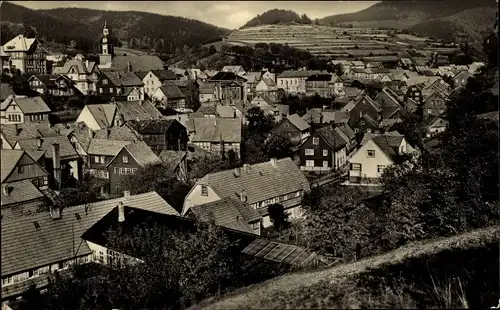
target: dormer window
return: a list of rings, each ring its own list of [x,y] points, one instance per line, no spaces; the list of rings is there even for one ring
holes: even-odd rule
[[[127,155],[124,155],[122,158],[122,162],[124,163],[128,163],[129,159]]]

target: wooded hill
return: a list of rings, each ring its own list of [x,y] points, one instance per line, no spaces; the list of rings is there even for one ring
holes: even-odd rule
[[[310,24],[312,23],[311,19],[305,14],[301,16],[295,12],[290,10],[277,9],[273,9],[267,11],[262,14],[258,15],[246,23],[241,29],[253,27],[261,25],[267,25],[283,23],[289,23]]]

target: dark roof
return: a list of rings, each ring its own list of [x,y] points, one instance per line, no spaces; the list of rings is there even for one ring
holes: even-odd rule
[[[8,186],[9,196],[4,195],[3,189],[1,195],[1,206],[4,207],[13,204],[21,203],[43,198],[45,197],[43,193],[29,180],[23,180],[19,181],[13,182],[6,184]]]
[[[164,82],[163,80],[163,85],[166,86],[170,85],[174,85],[181,88],[184,88],[188,86],[189,82],[188,80],[165,80]]]
[[[120,72],[117,71],[113,72],[103,72],[103,76],[104,75],[109,78],[114,85],[119,86],[140,86],[142,87],[144,85],[141,79],[136,75],[132,72]]]
[[[128,67],[129,62],[132,68],[132,71],[140,71],[161,70],[164,68],[164,64],[162,60],[158,56],[152,55],[131,56],[127,55],[128,56],[117,56],[113,57],[112,64],[112,69],[120,69],[126,71]]]
[[[320,137],[322,137],[325,142],[335,151],[341,149],[347,145],[347,142],[336,132],[332,126],[326,126],[321,128],[316,130],[316,131]]]
[[[119,101],[115,101],[116,108],[118,113],[122,116],[124,121],[126,122],[130,120],[143,119],[157,119],[162,117],[162,114],[158,110],[151,102],[147,101],[124,101],[126,102]]]
[[[183,159],[187,156],[187,152],[185,151],[184,151],[162,150],[158,156],[163,163],[173,171],[174,170],[179,166]]]
[[[123,146],[123,149],[126,149],[128,152],[140,166],[144,167],[145,165],[160,162],[160,160],[151,149],[145,142],[144,141],[133,143]],[[115,160],[113,158],[108,164],[108,165]]]
[[[372,139],[381,150],[392,160],[394,160],[395,156],[399,153],[399,147],[404,137],[401,135],[391,135],[385,134],[383,135],[378,135],[372,138]]]
[[[55,143],[59,144],[60,148],[60,155],[61,159],[74,159],[79,158],[79,156],[72,144],[66,136],[57,136],[53,137],[41,137],[41,145],[42,146],[38,147],[38,138],[22,140],[18,141],[22,149],[45,151],[46,158],[51,159],[53,155],[52,146]]]
[[[141,80],[143,80],[145,76],[150,72],[148,71],[135,71],[134,74]]]
[[[1,167],[0,165],[1,171],[1,179],[0,181],[3,182],[10,174],[21,158],[25,152],[23,151],[25,150],[10,150],[8,149],[4,150],[2,149],[0,154],[1,156]]]
[[[164,134],[169,129],[171,125],[179,121],[172,119],[155,119],[151,120],[142,120],[138,121],[134,120],[128,122],[129,125],[140,134]]]
[[[0,104],[0,110],[6,110],[9,105],[13,102],[15,102],[19,108],[24,114],[45,113],[49,113],[52,111],[41,97],[33,97],[29,98],[25,96],[10,96]]]
[[[16,95],[12,88],[11,88],[9,84],[5,83],[1,83],[0,86],[0,101],[2,101],[4,100],[11,95],[14,96]]]
[[[160,89],[167,98],[168,99],[175,99],[184,98],[186,97],[179,88],[178,86],[172,85],[163,85],[165,86],[161,86]]]
[[[176,80],[177,78],[176,74],[173,72],[169,70],[151,70],[151,71],[160,81],[169,80]]]
[[[223,71],[219,72],[215,75],[208,80],[210,81],[246,81],[248,80],[232,72],[221,72]]]
[[[332,77],[332,75],[330,74],[316,74],[309,76],[306,80],[306,82],[313,81],[331,81]]]

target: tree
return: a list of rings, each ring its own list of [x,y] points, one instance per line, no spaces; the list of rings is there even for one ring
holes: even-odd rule
[[[288,221],[289,214],[285,211],[284,206],[281,204],[272,204],[268,206],[268,210],[269,218],[274,227],[279,233],[281,237],[281,234],[282,230],[288,228],[290,224]]]
[[[190,167],[188,175],[188,179],[192,180],[194,181],[203,177],[207,174],[225,170],[232,169],[239,166],[239,161],[233,156],[226,156],[229,158],[225,159],[218,155],[208,155],[204,157],[199,157],[195,159],[190,163]]]
[[[263,110],[258,107],[252,107],[247,112],[248,128],[250,131],[260,133],[261,135],[265,135],[272,129],[274,125],[274,121],[272,117],[265,114]]]
[[[305,14],[304,13],[301,17],[301,23],[306,24],[311,24],[312,22],[310,18]]]
[[[282,134],[275,134],[266,140],[264,147],[266,157],[271,158],[279,158],[290,157],[293,152],[292,150],[293,144],[289,137]]]
[[[209,50],[209,54],[212,55],[218,52],[217,51],[217,50],[214,45],[210,45]]]

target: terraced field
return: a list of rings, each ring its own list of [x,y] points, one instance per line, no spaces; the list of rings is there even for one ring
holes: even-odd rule
[[[394,34],[394,31],[368,28],[339,28],[326,26],[308,25],[291,25],[265,25],[237,30],[229,34],[223,41],[230,44],[242,44],[253,45],[257,43],[272,43],[287,44],[292,47],[307,50],[313,55],[333,58],[377,56],[394,55],[405,56],[405,50],[410,48],[422,50],[425,54],[443,50],[447,52],[457,49],[449,46],[444,47],[435,42],[431,42],[427,39],[404,34]]]

